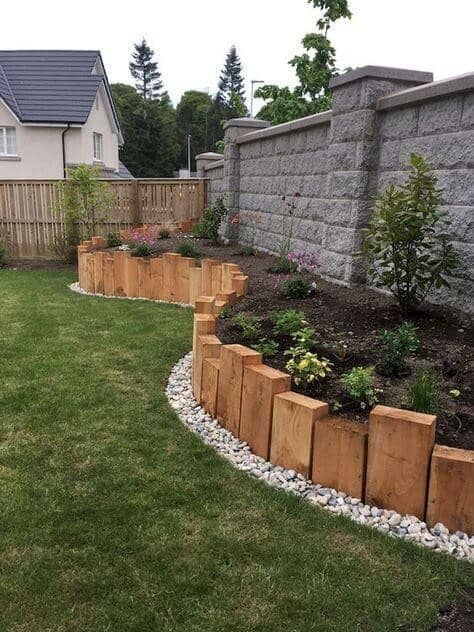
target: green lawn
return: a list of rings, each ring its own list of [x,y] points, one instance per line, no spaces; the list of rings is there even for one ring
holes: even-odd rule
[[[428,630],[440,607],[457,599],[473,577],[470,565],[388,538],[269,488],[237,471],[185,429],[168,406],[163,390],[171,367],[191,347],[192,315],[189,310],[143,302],[98,299],[72,294],[66,286],[74,277],[66,272],[0,271],[0,631],[225,631],[389,631]]]

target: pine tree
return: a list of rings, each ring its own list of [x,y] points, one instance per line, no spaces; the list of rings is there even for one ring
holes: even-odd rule
[[[135,84],[137,91],[141,93],[144,99],[156,99],[162,96],[160,92],[163,86],[161,79],[161,73],[159,72],[157,63],[153,61],[154,51],[148,45],[143,37],[141,44],[134,44],[134,51],[132,54],[132,60],[129,65],[130,71],[133,78],[137,80]]]
[[[225,64],[220,76],[218,87],[218,92],[216,96],[216,102],[228,106],[232,106],[231,95],[237,95],[244,103],[245,99],[244,79],[242,73],[242,65],[234,44],[230,49],[227,55]]]

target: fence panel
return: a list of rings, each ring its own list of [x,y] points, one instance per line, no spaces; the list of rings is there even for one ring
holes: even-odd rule
[[[177,179],[173,180],[138,179],[134,180],[105,180],[115,194],[116,202],[106,221],[102,223],[96,233],[104,235],[140,224],[162,224],[169,228],[187,228],[201,216],[205,199],[205,181],[200,179]],[[56,238],[61,235],[64,227],[63,220],[54,210],[58,197],[57,180],[0,180],[0,240],[6,243],[9,255],[15,257],[53,257],[52,247]]]

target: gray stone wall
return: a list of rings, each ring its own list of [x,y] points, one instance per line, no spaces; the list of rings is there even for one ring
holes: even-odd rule
[[[362,260],[356,254],[373,211],[375,195],[392,183],[402,181],[407,175],[407,162],[411,151],[422,154],[434,170],[443,190],[443,208],[452,220],[452,236],[462,264],[451,281],[452,289],[434,294],[428,300],[455,306],[471,313],[474,309],[474,74],[434,83],[431,73],[368,66],[345,74],[332,81],[333,107],[331,111],[277,126],[245,132],[245,128],[252,128],[248,119],[237,119],[228,123],[229,137],[223,168],[217,163],[205,165],[205,173],[209,180],[208,192],[211,202],[222,192],[231,197],[232,214],[239,213],[238,241],[277,255],[281,243],[292,233],[292,249],[318,254],[323,262],[323,275],[337,282],[349,285],[366,282],[366,272]],[[288,202],[296,207],[292,213]]]

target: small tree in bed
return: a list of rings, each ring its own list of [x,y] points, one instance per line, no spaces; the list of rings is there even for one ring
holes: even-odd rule
[[[377,201],[376,210],[363,245],[363,252],[369,264],[368,274],[370,280],[378,287],[387,288],[395,295],[404,316],[415,310],[433,288],[449,287],[446,276],[458,266],[458,258],[443,229],[450,225],[439,209],[442,191],[437,188],[437,180],[421,156],[412,153],[409,163],[413,170],[406,182],[402,185],[389,187]]]

